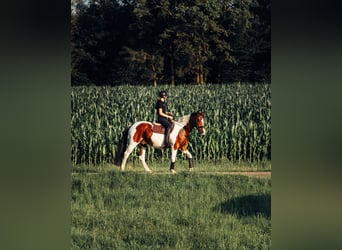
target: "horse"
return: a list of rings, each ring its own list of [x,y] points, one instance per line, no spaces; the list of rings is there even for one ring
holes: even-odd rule
[[[123,131],[120,141],[119,141],[114,162],[115,165],[120,166],[121,170],[124,171],[127,159],[135,147],[139,145],[139,158],[144,168],[147,172],[152,173],[145,160],[145,154],[147,145],[159,149],[167,149],[164,145],[164,131],[156,131],[158,124],[145,121],[139,121],[128,127]],[[197,128],[200,135],[205,135],[206,131],[204,125],[204,112],[199,111],[181,117],[177,120],[173,120],[170,136],[171,156],[171,162],[170,169],[171,173],[176,174],[175,166],[177,151],[179,150],[186,155],[189,162],[189,171],[192,171],[193,167],[193,159],[192,155],[187,148],[189,141],[189,135],[193,128]],[[158,127],[162,127],[160,123]]]

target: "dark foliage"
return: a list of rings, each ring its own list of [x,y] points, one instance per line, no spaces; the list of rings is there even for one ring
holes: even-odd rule
[[[157,1],[129,0],[116,1],[96,0],[85,1],[81,0],[72,0],[71,27],[72,66],[71,71],[72,85],[108,85],[131,84],[156,85],[160,83],[177,84],[191,84],[243,82],[255,83],[260,82],[270,82],[271,45],[270,14],[270,0],[238,0],[224,1],[220,0],[202,1],[179,1],[161,0]]]

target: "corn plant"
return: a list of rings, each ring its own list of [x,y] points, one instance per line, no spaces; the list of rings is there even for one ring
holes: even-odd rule
[[[127,85],[112,87],[73,87],[71,94],[71,158],[73,165],[80,164],[96,164],[108,162],[113,162],[118,141],[125,127],[138,121],[143,120],[152,122],[156,120],[154,106],[158,92],[162,89],[166,90],[169,96],[168,103],[169,110],[174,113],[176,117],[200,110],[205,112],[205,118],[207,134],[203,138],[192,131],[189,148],[196,159],[214,162],[222,160],[257,162],[271,160],[271,86],[266,84],[256,85],[245,84],[215,85],[208,84],[203,86],[187,85],[174,87],[170,86],[163,86],[158,88],[143,86],[131,86]],[[162,151],[149,147],[146,155],[147,161],[151,162],[169,159],[169,150]]]

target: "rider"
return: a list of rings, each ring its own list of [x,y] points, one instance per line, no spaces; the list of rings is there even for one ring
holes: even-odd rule
[[[158,116],[157,122],[162,124],[162,125],[165,129],[165,141],[164,143],[165,147],[170,147],[169,134],[170,136],[171,128],[171,122],[173,119],[173,114],[167,111],[167,107],[166,103],[167,95],[166,91],[160,91],[158,97],[157,101],[155,105],[155,109],[157,110],[157,118]]]

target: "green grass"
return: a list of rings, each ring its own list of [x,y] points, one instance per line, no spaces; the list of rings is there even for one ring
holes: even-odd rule
[[[270,194],[271,180],[267,178],[256,178],[252,177],[191,173],[179,170],[179,175],[151,175],[144,172],[129,171],[121,172],[117,169],[109,170],[109,166],[104,165],[102,170],[96,174],[86,173],[72,173],[72,201],[71,205],[72,219],[71,237],[72,249],[234,249],[269,249],[271,244],[271,199]]]

